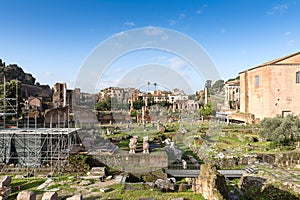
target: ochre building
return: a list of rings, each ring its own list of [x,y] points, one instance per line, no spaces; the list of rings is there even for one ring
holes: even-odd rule
[[[273,117],[277,115],[281,115],[284,116],[290,113],[298,115],[300,114],[300,52],[294,54],[268,62],[263,64],[239,73],[240,77],[240,112],[242,113],[253,114],[255,119],[261,120],[265,117]]]

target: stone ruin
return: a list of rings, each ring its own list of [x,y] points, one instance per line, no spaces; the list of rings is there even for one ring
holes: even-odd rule
[[[162,191],[173,191],[175,190],[175,186],[176,180],[175,178],[168,178],[166,179],[157,179],[154,184],[155,184],[156,187]]]
[[[5,199],[7,199],[10,193],[11,193],[11,189],[10,185],[12,178],[9,176],[2,176],[4,177],[0,177],[0,200]]]
[[[47,191],[49,192],[45,192],[43,195],[42,200],[58,200],[58,194],[55,192]]]
[[[35,192],[27,190],[26,190],[19,192],[17,196],[17,200],[36,200],[36,196]]]
[[[149,154],[149,144],[148,140],[149,140],[148,136],[144,136],[146,137],[143,137],[143,153],[148,154]]]
[[[205,163],[200,166],[200,170],[201,172],[198,177],[198,178],[194,179],[193,187],[193,191],[196,193],[201,193],[204,198],[207,199],[216,199],[220,200],[224,199],[228,199],[229,193],[226,184],[225,177],[218,172],[216,168],[216,167],[209,163]]]
[[[129,147],[130,151],[128,152],[131,154],[135,154],[136,146],[137,146],[138,136],[133,136],[130,140]]]
[[[10,186],[12,179],[10,176],[4,176],[0,177],[0,200],[3,200],[7,199],[11,192],[11,186]],[[36,194],[34,191],[27,190],[23,190],[18,193],[16,200],[35,200],[37,199]],[[59,198],[57,193],[55,192],[48,191],[44,193],[41,200],[58,200]],[[74,195],[71,197],[67,198],[67,200],[82,200],[82,195],[78,194],[80,195]]]
[[[173,153],[176,159],[176,160],[181,161],[182,159],[182,151],[177,148],[174,141],[173,143],[171,140],[171,139],[168,138],[166,139],[161,143],[164,143],[165,144],[165,148],[167,152],[172,153]]]

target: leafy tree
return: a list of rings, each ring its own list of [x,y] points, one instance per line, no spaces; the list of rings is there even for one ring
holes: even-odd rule
[[[277,116],[274,118],[265,118],[260,122],[260,126],[261,128],[259,132],[260,137],[261,137],[267,140],[272,141],[278,145],[288,145],[294,142],[299,140],[300,133],[298,129],[300,125],[300,121],[298,117],[293,115],[289,115],[283,118],[281,116]]]
[[[172,104],[166,101],[163,101],[159,103],[162,107],[168,107]]]
[[[15,64],[11,64],[7,66],[6,67],[4,63],[1,65],[0,66],[0,83],[3,83],[3,78],[5,77],[7,81],[10,81],[16,79],[21,81],[22,83],[27,84],[34,85],[35,81],[35,79],[31,74],[27,73],[24,72],[22,68]]]
[[[224,80],[220,80],[222,79],[218,80],[212,85],[212,88],[222,88],[224,85]]]
[[[101,101],[96,102],[95,107],[96,110],[101,111],[107,111],[111,110],[111,98],[109,97],[103,100],[99,100]]]
[[[199,111],[201,116],[208,116],[213,114],[212,104],[210,103],[205,104],[203,107],[201,107]]]
[[[135,110],[139,110],[143,108],[141,107],[144,106],[144,101],[142,99],[138,99],[138,100],[133,102],[133,106]]]
[[[232,81],[236,80],[240,78],[240,76],[236,76],[238,77],[228,79],[226,82]]]
[[[6,112],[12,113],[16,111],[15,104],[16,106],[16,99],[15,101],[16,95],[16,91],[18,95],[18,100],[17,98],[18,104],[18,112],[19,116],[21,113],[21,109],[24,105],[23,106],[23,101],[21,93],[21,83],[20,81],[12,80],[8,82],[6,82],[5,88],[6,90],[5,97],[8,99],[6,103],[7,107],[6,108]],[[1,99],[0,104],[1,108],[1,112],[3,112],[3,108],[4,102],[3,100],[4,96],[4,84],[0,84],[0,90],[1,92],[0,97]]]
[[[210,89],[211,93],[214,94],[220,92],[224,86],[224,80],[217,80],[212,86]]]

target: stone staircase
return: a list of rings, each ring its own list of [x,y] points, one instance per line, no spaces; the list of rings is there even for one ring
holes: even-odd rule
[[[243,170],[245,171],[249,174],[257,174],[258,173],[258,169],[257,169],[252,166],[248,166]]]

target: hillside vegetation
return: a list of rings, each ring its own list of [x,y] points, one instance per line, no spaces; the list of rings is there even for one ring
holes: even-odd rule
[[[5,75],[6,81],[10,81],[16,79],[20,81],[21,83],[25,84],[34,85],[36,80],[31,74],[27,73],[24,72],[22,68],[15,64],[10,64],[6,66],[5,62],[2,62],[1,58],[0,61],[0,83],[3,84],[4,77]]]

